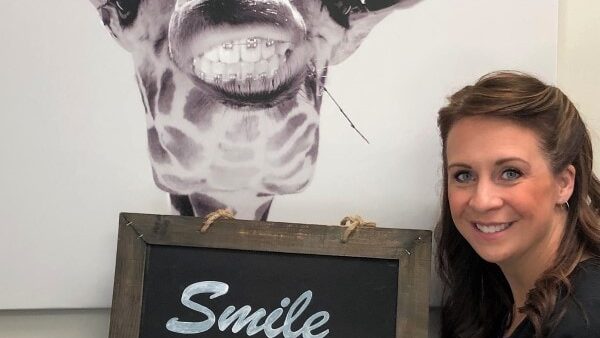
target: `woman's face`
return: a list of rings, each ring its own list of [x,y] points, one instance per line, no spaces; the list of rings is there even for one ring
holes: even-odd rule
[[[534,260],[538,257],[551,258],[556,251],[564,230],[566,213],[561,206],[570,197],[575,172],[572,166],[556,176],[552,173],[549,162],[540,148],[540,143],[535,132],[505,119],[480,117],[469,117],[459,120],[450,130],[447,141],[448,196],[452,217],[458,230],[484,260],[502,265]]]

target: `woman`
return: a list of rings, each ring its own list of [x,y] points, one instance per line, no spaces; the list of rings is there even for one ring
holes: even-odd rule
[[[549,86],[530,76],[514,72],[496,72],[485,76],[472,86],[467,86],[450,97],[448,105],[440,110],[438,120],[443,148],[444,189],[441,217],[436,229],[438,245],[438,268],[444,284],[444,297],[442,312],[442,337],[480,337],[485,338],[508,337],[600,337],[600,183],[592,171],[592,149],[588,132],[575,107],[559,89]]]

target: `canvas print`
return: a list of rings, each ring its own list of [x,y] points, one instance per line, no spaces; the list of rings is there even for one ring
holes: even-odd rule
[[[215,210],[229,208],[240,218],[266,220],[273,198],[278,195],[299,193],[310,183],[318,156],[319,140],[319,117],[323,92],[330,66],[342,62],[357,49],[374,26],[393,10],[410,8],[416,0],[166,0],[92,0],[105,26],[120,44],[132,54],[138,84],[146,113],[148,147],[154,180],[157,186],[169,194],[173,211],[183,215],[204,216]]]
[[[1,193],[0,264],[2,268],[0,309],[69,308],[106,308],[111,304],[119,212],[201,215],[226,207],[236,210],[236,218],[312,224],[337,225],[344,216],[357,214],[381,227],[432,229],[438,217],[441,180],[441,161],[435,114],[448,95],[485,73],[500,69],[515,69],[533,74],[550,83],[556,83],[558,0],[521,1],[437,0],[215,0],[194,1],[154,0],[9,1],[0,13],[0,23],[7,34],[0,35],[3,67],[0,76],[2,107],[0,118]],[[351,127],[332,97],[366,138],[368,143]],[[432,302],[440,299],[433,289]]]

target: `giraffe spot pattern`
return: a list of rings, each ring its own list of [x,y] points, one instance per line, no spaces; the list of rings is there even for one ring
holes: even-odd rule
[[[296,95],[288,100],[286,100],[282,102],[278,105],[276,106],[277,110],[271,110],[273,116],[270,116],[276,121],[280,121],[286,118],[292,110],[298,106],[298,101]]]
[[[304,85],[309,101],[312,102],[317,112],[319,113],[322,100],[322,96],[318,95],[317,94],[317,80],[313,77],[306,77]]]
[[[172,207],[180,214],[178,215],[187,216],[194,216],[194,214],[192,206],[189,197],[185,195],[170,194],[170,198]]]
[[[160,142],[158,133],[155,127],[151,127],[153,128],[148,129],[147,133],[148,139],[148,146],[150,153],[151,157],[155,163],[169,163],[170,161],[169,155],[165,149],[162,146]]]
[[[166,43],[168,38],[167,29],[163,28],[160,33],[154,44],[154,51],[155,55],[160,56],[160,55],[164,49],[167,44]]]
[[[316,91],[316,83],[313,77],[306,77],[304,83],[304,89],[306,93],[306,97],[310,103],[315,101]]]
[[[148,105],[147,109],[150,113],[153,118],[155,117],[156,98],[158,90],[156,81],[153,76],[149,73],[144,71],[140,71],[140,78],[142,85],[145,90],[146,97],[148,101]]]
[[[184,179],[174,175],[165,175],[161,177],[167,186],[172,187],[172,189],[162,189],[169,192],[172,191],[189,191],[195,189],[205,188],[207,184],[207,179]]]
[[[195,88],[188,93],[186,99],[186,103],[184,107],[184,118],[189,121],[201,130],[207,130],[212,126],[213,110],[210,106],[214,103],[203,93],[199,89]]]
[[[240,162],[252,160],[254,158],[255,152],[250,148],[237,147],[224,144],[225,143],[219,143],[219,148],[222,152],[223,159],[232,162]]]
[[[161,182],[155,168],[152,168],[152,173],[154,181],[157,187],[162,190],[169,193],[177,193],[171,189]]]
[[[307,127],[303,135],[296,139],[292,146],[285,154],[281,156],[277,162],[278,165],[284,165],[288,163],[299,153],[305,150],[311,144],[308,140],[309,135],[316,129],[316,124],[312,124]]]
[[[270,200],[264,203],[260,206],[258,208],[255,213],[255,219],[263,221],[266,221],[267,219],[270,208],[271,207],[272,199],[270,199]]]
[[[186,135],[181,131],[172,127],[166,127],[165,130],[168,133],[169,137],[168,141],[165,146],[168,151],[175,156],[176,159],[187,169],[193,168],[194,163],[202,159],[202,153],[203,149],[201,145],[196,143],[194,140]]]
[[[317,128],[315,132],[315,137],[314,142],[311,148],[307,151],[306,156],[307,158],[311,158],[311,163],[313,164],[316,162],[318,155],[319,139],[320,135],[320,131],[318,127]]]
[[[233,142],[239,143],[252,142],[260,135],[259,130],[259,120],[257,116],[246,116],[237,123],[226,134],[226,138]]]
[[[291,178],[296,174],[303,168],[305,164],[304,161],[298,161],[298,162],[294,168],[287,173],[284,174],[279,176],[272,176],[267,178],[266,177],[264,181],[269,181],[269,182],[286,180]]]
[[[173,81],[173,72],[168,68],[163,74],[161,78],[161,83],[160,90],[158,98],[158,111],[164,114],[168,114],[171,112],[172,104],[176,87]]]
[[[270,183],[264,185],[266,189],[270,191],[274,194],[283,194],[296,193],[303,189],[307,186],[310,181],[311,180],[307,180],[299,184],[283,185],[274,184]]]
[[[269,150],[276,150],[281,148],[289,139],[294,133],[307,119],[306,114],[298,114],[289,119],[283,129],[271,137],[268,141],[267,146]]]
[[[224,209],[228,207],[226,205],[211,197],[207,195],[199,193],[194,194],[190,195],[190,200],[194,209],[195,216],[199,217],[203,217],[212,212],[219,209]]]

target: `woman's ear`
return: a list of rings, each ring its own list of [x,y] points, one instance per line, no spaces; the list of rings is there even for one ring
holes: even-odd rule
[[[574,188],[576,174],[576,170],[573,165],[569,165],[557,175],[558,190],[558,197],[557,204],[561,205],[567,202],[570,198],[573,192]]]

